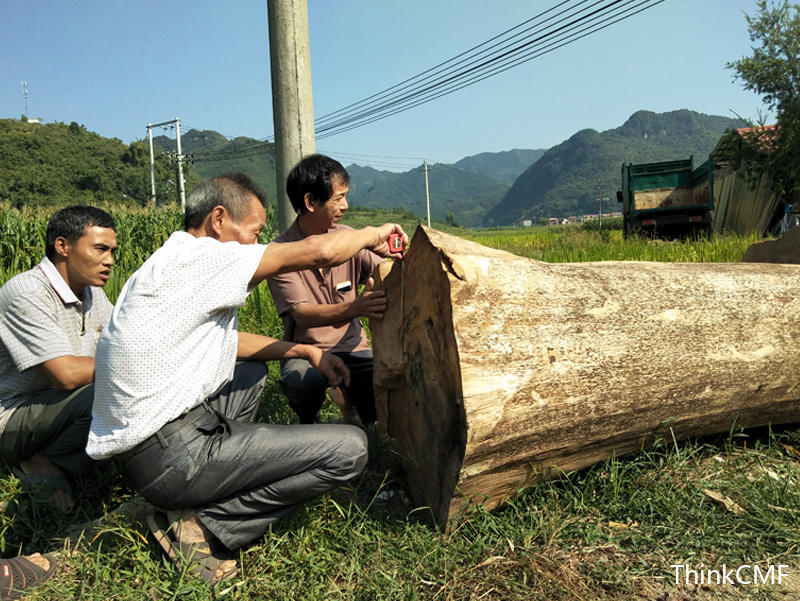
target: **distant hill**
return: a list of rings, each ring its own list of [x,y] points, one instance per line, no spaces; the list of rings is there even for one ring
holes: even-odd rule
[[[444,222],[448,213],[452,213],[457,223],[466,227],[479,225],[487,211],[505,195],[508,185],[479,174],[461,170],[446,164],[429,165],[429,189],[431,218]],[[353,164],[346,167],[350,176],[350,202],[356,206],[387,209],[401,208],[426,217],[425,177],[422,167],[403,173],[382,171]]]
[[[529,159],[534,162],[544,151],[530,150],[513,150],[508,152],[486,153],[464,158],[455,165],[438,164],[430,166],[429,179],[430,199],[432,218],[443,221],[449,211],[458,223],[467,227],[480,224],[486,212],[504,196],[509,186],[531,163],[523,164]],[[241,171],[247,174],[274,200],[275,182],[274,145],[245,137],[229,140],[215,131],[207,130],[189,130],[182,138],[182,151],[191,157],[195,174],[208,177],[227,171]],[[357,206],[388,209],[399,208],[410,211],[422,216],[426,215],[424,176],[421,167],[404,173],[378,170],[353,164],[346,167],[351,177],[349,201]],[[175,139],[159,135],[153,143],[169,152],[174,152],[176,147]]]
[[[44,124],[0,118],[0,199],[9,201],[16,206],[31,205],[63,205],[69,203],[95,203],[103,201],[147,203],[150,195],[149,150],[144,142],[139,141],[126,145],[116,138],[106,138],[88,130],[77,122]],[[156,152],[155,169],[156,192],[160,202],[177,201],[177,190],[174,169],[170,168],[163,152]]]
[[[229,140],[214,130],[192,130],[188,131],[181,136],[181,151],[189,157],[194,172],[203,178],[212,177],[226,172],[237,171],[247,174],[266,194],[268,199],[274,204],[276,192],[275,177],[275,161],[274,144],[247,137],[239,137]],[[168,152],[176,152],[176,139],[161,135],[154,138],[154,144]]]
[[[647,162],[685,158],[694,154],[696,165],[704,162],[721,136],[727,129],[745,126],[741,120],[718,116],[711,116],[684,109],[660,114],[647,111],[637,111],[621,127],[603,132],[587,129],[578,132],[564,142],[550,149],[518,178],[502,200],[489,210],[484,221],[485,226],[511,224],[523,218],[593,214],[598,212],[598,193],[609,200],[604,203],[604,213],[618,210],[615,193],[620,184],[620,169],[623,162]]]
[[[547,149],[514,149],[509,151],[493,152],[486,152],[463,158],[452,165],[461,170],[480,174],[485,176],[510,185],[528,168],[544,155]]]
[[[508,151],[482,153],[464,158],[453,164],[439,164],[429,165],[429,192],[432,219],[444,221],[448,213],[452,213],[456,222],[465,227],[473,227],[481,224],[485,214],[491,207],[502,199],[509,187],[519,175],[545,153],[544,149],[516,149]],[[425,217],[427,212],[425,201],[424,172],[422,166],[403,173],[378,170],[353,164],[347,167],[351,177],[351,200],[359,206],[388,209],[403,208]]]

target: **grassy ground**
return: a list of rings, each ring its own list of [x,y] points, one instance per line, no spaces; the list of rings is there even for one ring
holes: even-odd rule
[[[778,430],[732,431],[723,436],[677,444],[666,439],[635,455],[611,459],[524,491],[493,514],[472,507],[444,534],[428,526],[425,510],[410,503],[398,457],[376,432],[370,431],[370,463],[357,483],[306,505],[241,555],[243,574],[230,584],[215,590],[178,572],[148,543],[146,527],[135,518],[111,512],[136,498],[112,462],[102,463],[78,484],[78,509],[65,517],[55,516],[20,492],[17,479],[0,470],[0,555],[66,549],[71,552],[57,578],[32,593],[30,599],[208,599],[210,594],[230,599],[583,600],[689,601],[762,599],[791,601],[800,598],[800,429],[793,427]],[[618,230],[590,231],[575,228],[533,228],[529,231],[461,232],[466,237],[541,260],[738,260],[752,239],[724,238],[691,242],[622,241]],[[119,283],[174,225],[176,216],[158,213],[136,217],[120,214],[120,242],[128,247],[119,259]],[[765,573],[770,565],[786,564],[780,585],[696,585],[682,576],[676,584],[674,564],[698,570],[722,566],[758,565]],[[239,314],[242,328],[279,336],[280,327],[267,291],[259,287]],[[261,414],[263,419],[286,424],[294,419],[276,385],[277,368],[273,364]],[[18,240],[35,263],[41,254],[35,243],[40,229],[21,224]],[[27,260],[17,252],[2,256],[2,280]],[[323,417],[334,420],[336,411],[329,403]],[[81,525],[100,519],[101,525],[82,529]]]

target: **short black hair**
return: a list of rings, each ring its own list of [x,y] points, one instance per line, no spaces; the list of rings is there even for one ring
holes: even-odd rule
[[[186,200],[184,219],[184,226],[186,230],[200,227],[205,219],[211,212],[215,206],[223,206],[230,214],[234,222],[238,222],[248,214],[250,207],[250,196],[253,195],[258,199],[262,206],[266,206],[266,197],[249,176],[235,171],[216,176],[203,182],[192,191]]]
[[[287,194],[296,213],[301,214],[306,210],[304,198],[307,193],[311,195],[312,200],[325,203],[333,194],[332,180],[339,179],[344,184],[349,184],[349,176],[345,168],[337,161],[327,156],[319,154],[313,154],[304,158],[292,169],[287,178],[286,189]]]
[[[83,205],[73,205],[61,209],[52,215],[47,225],[45,253],[48,258],[52,260],[55,256],[55,243],[57,238],[64,237],[69,243],[74,244],[85,232],[86,228],[94,226],[115,230],[115,223],[113,217],[106,212],[96,207]]]

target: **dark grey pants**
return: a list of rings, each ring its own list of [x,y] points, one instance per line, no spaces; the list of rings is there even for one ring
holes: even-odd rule
[[[0,437],[0,460],[12,466],[39,453],[64,471],[78,473],[86,469],[91,462],[85,451],[90,424],[94,385],[90,384],[72,391],[50,389],[28,397],[23,405],[14,409]]]
[[[121,458],[134,487],[150,502],[161,509],[194,509],[199,520],[230,550],[235,550],[263,536],[272,524],[301,504],[357,477],[364,468],[367,458],[367,442],[365,434],[358,428],[345,425],[286,426],[251,422],[257,410],[267,373],[264,363],[245,362],[237,364],[233,380],[215,398],[207,400],[212,412],[201,412],[199,418],[178,418],[186,422],[168,436],[155,435],[155,443],[149,439]]]
[[[279,383],[292,408],[298,416],[300,423],[313,424],[325,399],[326,391],[329,385],[326,377],[312,367],[308,361],[303,359],[288,359],[281,363],[281,377]],[[354,353],[333,353],[344,361],[350,372],[350,387],[340,386],[346,402],[357,410],[362,423],[367,424],[375,422],[377,418],[375,406],[373,383],[373,357],[371,349]]]

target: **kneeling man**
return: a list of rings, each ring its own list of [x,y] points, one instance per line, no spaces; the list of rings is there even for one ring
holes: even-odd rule
[[[284,322],[284,340],[314,345],[341,358],[351,373],[350,385],[331,391],[332,400],[343,393],[344,406],[340,405],[347,418],[353,408],[357,411],[360,422],[366,425],[377,420],[373,388],[373,355],[360,318],[381,319],[387,307],[385,292],[372,290],[374,270],[384,259],[368,249],[364,249],[340,265],[279,274],[269,277],[268,284],[277,309]],[[275,239],[275,243],[296,242],[318,234],[351,229],[338,223],[348,208],[349,174],[339,162],[329,157],[317,154],[305,157],[292,170],[287,179],[286,191],[298,217],[287,230]],[[304,359],[296,358],[282,361],[280,385],[301,423],[314,423],[325,398],[328,383],[325,377]],[[362,293],[358,294],[358,285],[365,285]],[[350,416],[351,423],[359,423]]]

